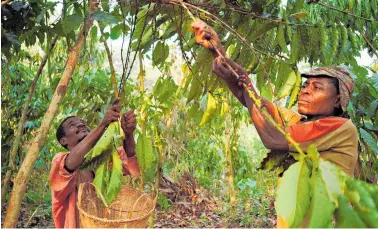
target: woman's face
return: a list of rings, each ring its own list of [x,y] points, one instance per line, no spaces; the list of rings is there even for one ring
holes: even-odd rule
[[[335,108],[340,107],[340,102],[339,95],[337,95],[337,91],[335,85],[331,82],[330,78],[324,77],[317,77],[313,78],[308,78],[303,85],[298,98],[298,112],[301,114],[311,116],[333,116]]]

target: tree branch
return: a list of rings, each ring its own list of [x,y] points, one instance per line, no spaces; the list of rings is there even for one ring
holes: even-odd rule
[[[362,33],[363,37],[368,45],[370,47],[372,51],[377,57],[378,59],[378,54],[376,50],[372,44],[370,42],[364,33]]]

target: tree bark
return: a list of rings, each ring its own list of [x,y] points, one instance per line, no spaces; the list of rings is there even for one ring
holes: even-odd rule
[[[57,34],[53,39],[49,49],[47,50],[45,55],[43,59],[33,80],[29,89],[28,96],[23,108],[20,120],[16,131],[15,136],[10,153],[8,169],[6,173],[3,185],[1,196],[1,202],[4,203],[5,197],[8,192],[9,186],[9,182],[12,174],[15,169],[15,165],[14,161],[19,147],[23,129],[24,125],[26,121],[26,117],[28,109],[30,103],[36,87],[36,85],[44,67],[45,66],[50,54],[54,48],[58,38]]]
[[[80,52],[85,40],[85,36],[93,23],[93,18],[88,17],[85,22],[79,33],[77,41],[70,51],[63,74],[50,103],[47,111],[44,116],[43,120],[36,137],[32,141],[27,154],[18,172],[11,195],[3,225],[4,228],[15,228],[20,214],[21,203],[25,193],[26,186],[30,177],[35,162],[38,157],[39,152],[45,141],[57,111],[58,107],[62,100],[65,94],[75,68],[78,61]],[[94,12],[98,7],[96,0],[89,0],[90,13]]]

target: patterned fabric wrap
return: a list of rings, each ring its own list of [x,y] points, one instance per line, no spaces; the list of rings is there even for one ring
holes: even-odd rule
[[[302,77],[306,77],[306,78],[310,77],[329,76],[327,77],[337,78],[339,82],[339,87],[341,107],[344,113],[346,111],[349,100],[352,95],[354,88],[354,81],[351,75],[348,71],[344,69],[339,67],[330,66],[328,67],[319,67],[315,69],[314,69],[307,73],[301,74]]]

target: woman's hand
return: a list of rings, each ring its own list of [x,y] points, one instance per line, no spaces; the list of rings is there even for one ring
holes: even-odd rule
[[[196,42],[206,48],[214,52],[215,56],[218,56],[218,53],[214,50],[217,50],[224,55],[224,50],[219,38],[217,34],[213,29],[213,28],[201,20],[194,21],[191,25],[194,31],[195,35]]]

